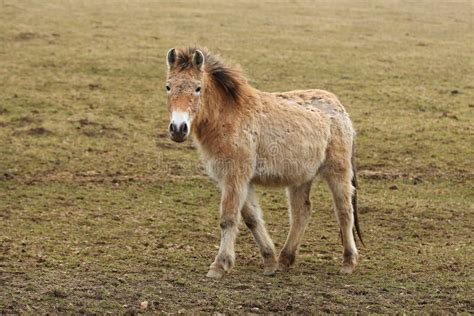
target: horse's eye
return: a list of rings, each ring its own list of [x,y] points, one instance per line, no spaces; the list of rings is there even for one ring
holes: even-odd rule
[[[166,85],[166,89],[168,92],[172,89],[171,88],[169,85]]]
[[[197,87],[195,90],[196,93],[200,93],[201,89],[201,87]]]

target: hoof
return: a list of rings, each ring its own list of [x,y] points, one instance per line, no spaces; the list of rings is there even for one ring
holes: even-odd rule
[[[215,261],[211,264],[208,272],[206,276],[209,278],[216,279],[221,279],[226,273],[230,272],[234,264],[234,257],[229,255],[222,254],[218,254],[216,257]]]
[[[264,267],[264,272],[262,273],[266,276],[273,276],[275,275],[277,270],[277,266],[275,265],[272,266]]]
[[[355,269],[355,265],[349,264],[343,264],[342,268],[340,269],[340,273],[343,274],[352,274]]]
[[[289,265],[284,264],[280,262],[278,266],[277,270],[283,272],[289,271],[290,267]]]
[[[281,271],[288,271],[295,261],[295,255],[293,254],[288,254],[284,252],[282,252],[279,257],[278,264],[278,270]]]
[[[340,271],[341,274],[350,274],[354,271],[357,264],[358,254],[353,252],[346,252],[348,253],[344,253],[343,261],[341,270]]]
[[[217,280],[222,279],[225,273],[225,271],[220,269],[212,268],[211,267],[206,276],[208,278],[215,279]]]
[[[276,273],[278,266],[278,264],[277,259],[273,253],[272,254],[271,256],[264,257],[263,264],[264,270],[263,274],[266,276],[274,276]]]

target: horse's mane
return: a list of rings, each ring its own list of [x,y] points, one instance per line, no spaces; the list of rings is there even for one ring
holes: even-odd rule
[[[231,98],[236,103],[241,103],[248,99],[250,92],[249,86],[245,77],[239,67],[226,65],[218,56],[211,54],[208,50],[194,47],[188,47],[188,48],[178,51],[176,65],[182,69],[187,69],[191,68],[193,64],[192,61],[193,56],[198,48],[204,55],[204,65],[206,73],[209,75],[216,85],[216,86],[222,90],[220,92]]]

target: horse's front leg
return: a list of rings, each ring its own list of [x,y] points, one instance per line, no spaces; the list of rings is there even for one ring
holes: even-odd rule
[[[234,247],[236,238],[238,231],[238,226],[240,218],[240,211],[247,195],[248,187],[248,183],[238,183],[234,181],[223,183],[220,211],[221,216],[220,220],[221,238],[220,247],[218,253],[207,274],[207,277],[218,279],[222,278],[224,274],[232,269],[235,261],[235,252]]]

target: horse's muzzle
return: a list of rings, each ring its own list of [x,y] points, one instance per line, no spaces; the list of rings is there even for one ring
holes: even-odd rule
[[[179,124],[179,125],[173,122],[169,124],[169,132],[170,138],[174,141],[179,143],[185,141],[189,133],[189,128],[187,123],[185,122]]]

